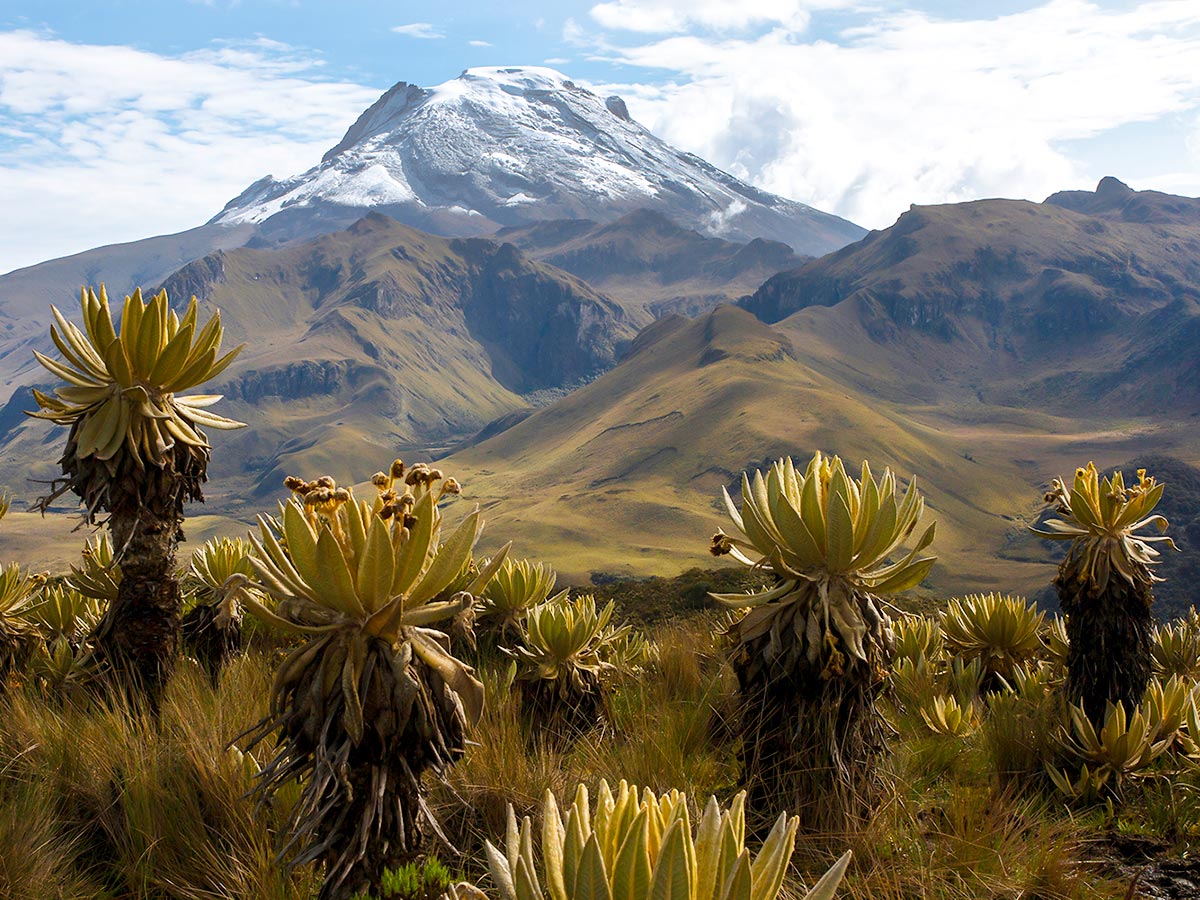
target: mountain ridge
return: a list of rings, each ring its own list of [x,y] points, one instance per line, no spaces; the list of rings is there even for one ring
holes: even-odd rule
[[[771,324],[794,318],[794,328],[826,329],[841,318],[867,337],[850,356],[888,353],[888,347],[922,346],[921,353],[907,357],[897,351],[891,388],[912,385],[911,395],[942,396],[955,385],[971,384],[992,402],[1054,409],[1079,404],[1094,408],[1152,398],[1166,408],[1189,414],[1200,408],[1200,365],[1187,346],[1200,332],[1200,225],[1114,220],[1114,206],[1102,199],[1105,216],[1083,213],[1059,204],[997,199],[911,209],[890,228],[873,232],[859,243],[771,278],[739,304]],[[931,361],[947,364],[931,395],[927,363]],[[1102,183],[1101,193],[1110,193],[1115,185]]]

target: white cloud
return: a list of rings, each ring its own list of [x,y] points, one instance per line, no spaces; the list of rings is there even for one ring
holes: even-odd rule
[[[749,40],[683,35],[616,49],[600,48],[615,61],[665,70],[678,80],[658,88],[613,84],[602,89],[625,93],[634,117],[661,136],[760,186],[877,228],[887,226],[911,203],[954,202],[988,196],[1042,197],[1061,188],[1086,186],[1104,172],[1090,173],[1072,158],[1068,141],[1092,140],[1121,125],[1200,110],[1200,4],[1146,2],[1124,12],[1107,11],[1081,0],[1056,0],[1035,9],[989,20],[949,21],[915,13],[877,17],[831,41],[801,42],[783,27]]]
[[[573,18],[568,17],[564,22],[562,29],[562,38],[564,42],[571,44],[577,44],[584,40],[586,32]]]
[[[203,223],[246,186],[269,172],[284,176],[311,167],[380,92],[375,88],[318,79],[319,62],[288,46],[264,40],[243,44],[224,44],[174,58],[123,46],[80,45],[29,31],[0,32],[0,191],[8,214],[0,219],[0,272],[96,246],[181,230]]]
[[[476,47],[491,47],[494,45],[488,41],[480,40],[470,40],[468,42],[469,46]]]
[[[551,57],[543,60],[543,64],[551,66],[565,65],[571,62],[570,58],[558,57]]]
[[[431,23],[420,22],[402,25],[393,26],[391,30],[396,33],[409,37],[420,39],[442,39],[445,35],[436,29]]]
[[[609,0],[591,7],[590,14],[600,25],[607,28],[649,33],[681,32],[694,25],[721,31],[743,29],[754,25],[773,24],[785,26],[794,31],[802,31],[807,26],[812,10],[851,6],[854,0]]]

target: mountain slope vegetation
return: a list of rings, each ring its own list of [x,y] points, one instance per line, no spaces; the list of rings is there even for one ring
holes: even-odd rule
[[[226,395],[231,413],[253,423],[252,427],[221,442],[214,469],[222,488],[235,496],[247,491],[273,493],[286,473],[315,468],[339,474],[403,452],[424,452],[462,438],[499,416],[528,405],[527,395],[564,389],[613,366],[619,347],[634,335],[635,329],[621,308],[569,274],[527,258],[514,247],[482,239],[447,239],[421,233],[380,215],[370,215],[346,231],[282,250],[244,248],[215,254],[184,267],[164,283],[177,306],[195,294],[206,307],[221,308],[228,342],[248,344],[236,363],[213,389]],[[15,411],[4,435],[6,463],[12,473],[39,454],[31,449],[47,438],[45,430]]]

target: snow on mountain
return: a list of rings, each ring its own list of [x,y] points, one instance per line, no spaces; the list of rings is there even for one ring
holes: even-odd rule
[[[431,89],[400,82],[368,108],[316,168],[282,181],[268,175],[230,202],[211,223],[262,225],[267,238],[288,239],[355,219],[367,209],[376,209],[410,225],[445,234],[486,234],[501,226],[564,218],[613,219],[638,208],[652,208],[682,225],[738,241],[761,237],[784,241],[803,253],[819,255],[859,239],[866,232],[850,222],[756,188],[689,154],[670,147],[631,119],[620,97],[603,99],[547,67],[476,68]]]

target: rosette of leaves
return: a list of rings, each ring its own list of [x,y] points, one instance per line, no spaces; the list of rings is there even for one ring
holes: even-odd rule
[[[229,588],[233,576],[250,576],[254,572],[248,558],[253,549],[249,541],[238,538],[214,538],[207,541],[193,552],[189,567],[183,578],[182,587],[187,599],[181,628],[184,648],[203,665],[212,683],[216,687],[221,669],[243,646],[242,611],[239,599],[241,591]]]
[[[483,524],[476,508],[446,537],[438,501],[459,491],[458,483],[423,464],[408,470],[397,460],[373,502],[361,501],[326,477],[310,482],[288,478],[293,495],[282,507],[279,536],[263,517],[249,562],[255,573],[249,581],[278,601],[273,611],[248,594],[242,598],[253,615],[306,639],[282,661],[271,690],[268,716],[251,730],[250,746],[277,734],[275,757],[263,767],[256,791],[268,798],[297,779],[305,785],[290,816],[291,844],[301,847],[292,864],[321,861],[327,869],[320,900],[344,897],[364,888],[377,892],[382,871],[413,859],[422,845],[423,823],[438,831],[422,795],[421,777],[427,770],[439,774],[463,754],[466,730],[483,712],[483,688],[471,667],[449,654],[446,634],[432,628],[473,605],[472,595],[502,563],[507,547],[478,575],[470,590],[446,600],[435,599],[464,568]]]
[[[1002,688],[1024,699],[1037,700],[1047,695],[1055,684],[1055,668],[1052,663],[1039,660],[1033,660],[1015,667],[1011,678],[1005,679]]]
[[[982,692],[985,673],[980,659],[966,660],[960,657],[954,657],[945,671],[945,681],[947,690],[965,704],[974,701]]]
[[[610,625],[610,634],[604,640],[605,654],[612,665],[617,678],[624,678],[640,674],[647,665],[657,662],[659,658],[658,646],[642,632],[626,625]]]
[[[978,659],[984,671],[983,690],[995,690],[1001,679],[1008,681],[1012,679],[1017,668],[1037,655],[1044,647],[1038,633],[1046,614],[1039,612],[1021,597],[988,593],[952,599],[945,610],[938,613],[949,652],[968,661]]]
[[[858,480],[847,474],[841,459],[817,453],[802,472],[788,459],[779,460],[765,474],[743,475],[741,511],[724,491],[726,509],[742,537],[716,533],[710,550],[717,555],[729,553],[749,567],[775,575],[775,587],[757,594],[712,594],[721,605],[749,608],[726,632],[734,644],[733,663],[739,681],[743,741],[741,757],[752,801],[758,809],[785,807],[802,812],[816,826],[839,831],[856,812],[866,812],[877,780],[873,760],[885,747],[885,725],[874,705],[887,676],[891,654],[891,630],[882,597],[918,585],[936,558],[921,555],[935,537],[933,524],[923,531],[911,551],[898,559],[891,558],[915,529],[925,504],[912,481],[901,498],[890,469],[877,481],[865,461]]]
[[[1065,673],[1069,651],[1069,639],[1067,634],[1065,617],[1055,616],[1046,620],[1041,631],[1040,636],[1043,645],[1045,658],[1060,674]]]
[[[942,661],[944,652],[944,640],[941,627],[936,620],[920,615],[899,616],[892,621],[893,640],[893,660],[907,659],[915,661],[922,658],[934,664],[938,664]]]
[[[980,722],[978,710],[974,703],[960,704],[954,695],[941,695],[933,697],[929,704],[920,708],[921,717],[929,729],[936,734],[953,737],[967,737],[976,731]]]
[[[627,625],[613,626],[615,608],[612,601],[597,610],[595,598],[587,594],[569,600],[564,593],[529,609],[514,647],[503,649],[514,659],[516,668],[515,681],[521,688],[524,704],[534,721],[545,723],[553,737],[568,737],[595,726],[606,712],[611,680],[618,674],[619,653],[629,649],[621,645],[632,629]]]
[[[481,623],[500,640],[510,639],[517,635],[529,609],[548,600],[558,577],[552,567],[544,563],[521,560],[507,559],[482,592],[480,613]],[[566,591],[556,594],[556,600],[565,597]]]
[[[180,595],[175,570],[175,551],[180,538],[184,500],[202,500],[201,484],[206,480],[211,448],[202,428],[232,429],[243,425],[208,410],[221,396],[179,394],[221,374],[241,349],[218,356],[222,333],[219,313],[198,328],[198,304],[193,297],[182,317],[171,308],[165,290],[146,303],[138,289],[125,300],[118,333],[103,286],[98,296],[91,288],[81,292],[83,330],[53,308],[52,339],[62,359],[34,353],[43,367],[67,383],[49,395],[33,391],[39,410],[28,414],[70,427],[61,463],[63,475],[39,504],[44,511],[59,495],[71,490],[83,501],[90,524],[104,512],[123,572],[122,584],[97,633],[96,650],[131,688],[144,690],[154,706],[173,665],[179,642]]]
[[[0,568],[0,685],[12,673],[22,668],[40,641],[40,634],[27,615],[34,593],[40,582],[37,578],[22,570],[16,562]]]
[[[890,681],[890,688],[896,700],[903,706],[921,706],[933,701],[938,677],[944,666],[944,642],[940,626],[937,621],[921,615],[909,615],[893,618],[892,629],[894,637]]]
[[[504,849],[485,843],[491,877],[503,900],[764,900],[774,900],[779,894],[794,846],[799,820],[781,813],[755,857],[745,846],[745,793],[738,794],[726,810],[710,797],[693,835],[686,794],[674,790],[659,796],[648,789],[639,790],[622,781],[615,793],[602,780],[593,809],[586,786],[580,785],[571,805],[562,814],[552,792],[546,791],[540,833],[540,865],[534,851],[535,836],[529,816],[519,824],[510,804]],[[804,896],[803,900],[831,900],[850,861],[848,850]]]
[[[904,656],[893,659],[889,681],[890,689],[894,698],[902,708],[917,707],[932,700],[938,691],[939,670],[922,655],[914,657]]]
[[[65,582],[46,584],[35,596],[27,609],[25,616],[47,640],[66,639],[71,645],[79,647],[103,617],[104,601],[95,597],[86,595]]]
[[[1172,676],[1167,680],[1152,679],[1143,698],[1140,709],[1149,724],[1153,740],[1166,743],[1168,750],[1185,744],[1181,730],[1186,726],[1188,711],[1196,700],[1200,687],[1194,682],[1189,682],[1179,676]]]
[[[68,583],[61,582],[44,586],[26,612],[27,619],[35,625],[43,639],[31,661],[30,671],[48,687],[58,690],[85,683],[94,676],[88,638],[101,620],[106,604],[104,600],[83,594]]]
[[[1192,680],[1200,679],[1200,616],[1193,606],[1184,618],[1155,628],[1151,645],[1153,672],[1160,677],[1167,678],[1177,675]]]
[[[1124,705],[1109,703],[1103,727],[1096,729],[1080,705],[1073,704],[1068,709],[1069,721],[1059,735],[1060,744],[1070,757],[1088,767],[1091,777],[1101,785],[1108,785],[1119,794],[1124,781],[1130,776],[1141,772],[1166,751],[1170,742],[1159,738],[1153,724],[1141,708],[1136,706],[1132,715],[1127,715]],[[1067,773],[1047,763],[1047,773],[1062,792],[1067,793],[1065,786],[1073,783]]]
[[[1072,780],[1069,770],[1046,763],[1045,770],[1058,792],[1071,804],[1090,805],[1098,802],[1103,795],[1108,784],[1111,772],[1089,767],[1086,762],[1081,765],[1076,777]]]
[[[1137,482],[1126,487],[1121,471],[1102,479],[1093,462],[1077,470],[1070,489],[1061,479],[1055,479],[1044,500],[1053,505],[1059,517],[1046,520],[1045,527],[1030,529],[1042,538],[1071,541],[1054,582],[1066,621],[1069,641],[1066,688],[1069,699],[1080,703],[1095,726],[1101,722],[1109,702],[1122,703],[1129,712],[1140,702],[1152,670],[1153,583],[1158,580],[1152,569],[1159,559],[1158,543],[1176,546],[1164,533],[1168,524],[1164,516],[1151,514],[1162,497],[1164,486],[1139,469]],[[1159,534],[1146,534],[1146,529],[1155,529]]]

